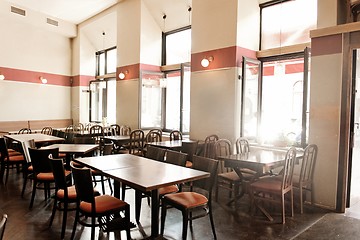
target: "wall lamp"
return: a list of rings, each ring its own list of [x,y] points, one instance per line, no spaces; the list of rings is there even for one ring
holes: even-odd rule
[[[213,56],[208,56],[210,57],[206,57],[201,60],[201,66],[205,68],[209,66],[210,62],[211,62],[215,59],[214,58]]]
[[[126,70],[123,72],[121,71],[118,76],[120,76],[118,77],[122,80],[125,79],[126,75],[129,73],[128,70]]]
[[[5,78],[5,77],[0,71],[0,80],[4,80]]]
[[[47,84],[47,82],[48,82],[46,78],[41,77],[39,78],[40,80],[43,84]]]

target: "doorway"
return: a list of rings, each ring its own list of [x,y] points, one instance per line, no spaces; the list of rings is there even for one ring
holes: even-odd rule
[[[346,214],[351,215],[355,217],[360,218],[360,125],[360,95],[357,90],[360,89],[360,49],[354,49],[352,56],[352,84],[353,88],[352,93],[351,125],[350,129],[352,138],[349,154],[350,161],[349,162],[349,178],[347,207]]]

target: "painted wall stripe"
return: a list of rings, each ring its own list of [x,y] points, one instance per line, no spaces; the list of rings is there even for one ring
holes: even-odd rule
[[[311,39],[311,51],[312,56],[328,55],[333,54],[337,54],[342,52],[342,36],[341,34],[337,34],[335,35],[320,37]]]

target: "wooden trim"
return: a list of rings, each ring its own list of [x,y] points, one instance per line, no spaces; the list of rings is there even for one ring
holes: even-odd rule
[[[288,54],[294,53],[303,52],[306,47],[310,47],[311,45],[311,43],[309,42],[307,43],[299,44],[290,46],[286,46],[279,48],[275,48],[271,49],[263,50],[256,52],[256,56],[257,58],[261,58],[273,56]]]
[[[116,78],[116,73],[110,73],[108,74],[103,75],[99,76],[96,76],[95,79],[99,79],[112,78]]]
[[[163,72],[169,71],[180,70],[181,68],[181,64],[174,64],[172,65],[165,65],[160,67],[160,70]]]
[[[360,22],[356,22],[352,23],[343,24],[335,26],[319,29],[317,29],[310,31],[310,38],[314,38],[332,35],[340,34],[349,32],[360,31]]]

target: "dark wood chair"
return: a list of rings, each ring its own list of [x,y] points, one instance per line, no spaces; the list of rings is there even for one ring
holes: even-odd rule
[[[172,130],[170,133],[170,141],[177,140],[181,140],[183,139],[182,134],[179,130]]]
[[[213,158],[215,157],[214,153],[215,153],[214,149],[214,145],[217,140],[219,140],[219,139],[218,135],[214,134],[207,136],[204,141],[204,153],[203,155],[204,157]]]
[[[119,152],[123,153],[127,153],[136,155],[143,156],[144,142],[144,132],[140,129],[135,129],[137,130],[133,130],[130,134],[130,140],[128,145],[128,149],[122,150]]]
[[[193,168],[198,170],[205,171],[211,173],[209,178],[196,181],[192,182],[192,192],[180,192],[171,194],[167,194],[162,198],[161,217],[161,234],[163,235],[164,231],[167,208],[169,205],[181,211],[183,218],[183,222],[182,239],[187,239],[187,230],[189,220],[192,227],[192,220],[209,215],[212,230],[215,240],[216,238],[216,234],[215,227],[213,219],[212,210],[212,190],[215,180],[217,172],[218,162],[217,160],[212,159],[199,156],[194,156],[193,161]],[[208,193],[207,196],[202,193],[205,191]],[[198,212],[199,209],[203,209],[205,211]],[[199,189],[201,193],[195,191]]]
[[[37,189],[44,189],[45,200],[50,197],[50,191],[51,183],[55,183],[55,180],[52,169],[50,164],[49,155],[51,155],[55,158],[58,158],[59,154],[59,148],[39,149],[29,148],[29,154],[33,168],[33,186],[30,204],[28,208],[32,209]],[[66,171],[66,176],[70,175],[70,171]]]
[[[52,135],[52,131],[53,131],[52,127],[46,126],[48,127],[43,127],[41,131],[42,134],[51,135]]]
[[[120,128],[120,135],[123,136],[129,136],[131,132],[131,130],[130,126],[125,125],[121,125]]]
[[[300,210],[302,214],[303,212],[303,202],[304,202],[303,198],[304,190],[310,192],[311,198],[311,205],[314,202],[312,189],[313,187],[313,183],[314,167],[316,162],[317,156],[318,148],[316,144],[309,144],[305,149],[301,165],[301,167],[299,175],[294,173],[293,180],[293,186],[294,188],[299,190],[299,194]]]
[[[25,160],[26,160],[26,165],[23,170],[24,171],[23,176],[24,174],[23,186],[21,195],[23,198],[25,191],[28,178],[29,179],[33,180],[33,167],[31,163],[31,159],[29,153],[29,148],[36,148],[34,139],[30,139],[32,140],[24,141],[22,144],[23,151]]]
[[[55,182],[55,187],[54,202],[52,212],[50,219],[49,226],[52,226],[53,220],[57,209],[58,210],[63,211],[63,215],[61,235],[61,239],[64,239],[65,235],[66,226],[67,218],[67,214],[68,210],[75,210],[75,208],[69,208],[69,204],[76,203],[77,199],[76,191],[74,185],[71,185],[71,175],[66,176],[66,171],[65,171],[63,159],[56,159],[49,156],[50,163],[52,170]]]
[[[196,152],[198,147],[198,141],[185,142],[183,141],[182,143],[181,152],[186,153],[188,156],[188,160],[187,158],[186,165],[184,166],[191,168],[192,166],[192,159],[195,154],[196,156]]]
[[[116,124],[111,124],[109,128],[110,128],[111,135],[114,136],[119,136],[120,134],[120,125]]]
[[[90,136],[94,138],[96,140],[95,142],[100,144],[101,138],[103,135],[104,137],[104,128],[100,125],[94,125],[92,126],[91,126],[89,130]]]
[[[293,173],[296,157],[296,149],[293,147],[288,150],[285,158],[285,162],[283,170],[281,171],[281,175],[276,175],[266,176],[262,177],[250,184],[250,193],[252,212],[254,212],[257,207],[271,222],[273,219],[269,213],[265,209],[262,204],[266,202],[276,204],[280,204],[282,212],[282,223],[285,224],[285,196],[288,192],[290,194],[290,198],[291,216],[295,215],[294,214],[293,205]]]
[[[153,146],[149,145],[147,148],[146,157],[147,158],[154,160],[161,161],[163,162],[165,159],[166,149]]]
[[[96,170],[92,170],[93,182],[95,185],[96,187],[97,183],[101,183],[102,189],[102,193],[105,194],[105,182],[109,182],[108,183],[111,193],[112,196],[113,192],[111,180],[111,179],[105,176],[100,172]],[[111,155],[113,150],[113,146],[112,143],[104,143],[102,149],[101,155]]]
[[[2,217],[2,219],[0,221],[0,240],[2,240],[4,236],[5,229],[8,217],[7,214],[3,214]]]
[[[23,128],[19,130],[18,133],[19,134],[31,134],[32,132],[33,131],[29,128]]]
[[[157,129],[155,130],[150,130],[146,135],[144,144],[143,153],[145,157],[146,155],[148,145],[148,143],[160,142],[162,141],[162,137],[158,130]]]
[[[109,195],[105,195],[95,196],[92,181],[92,174],[90,169],[86,168],[78,168],[71,165],[75,186],[78,201],[77,202],[77,209],[72,234],[71,239],[74,239],[76,230],[77,222],[82,225],[91,227],[91,239],[95,240],[95,227],[98,226],[105,232],[111,231],[111,225],[117,226],[117,230],[126,230],[127,239],[131,240],[130,231],[131,226],[130,219],[130,206],[125,202]],[[90,217],[91,222],[86,220]]]
[[[7,183],[10,170],[15,167],[18,169],[21,164],[23,170],[26,165],[26,161],[23,154],[19,155],[18,154],[14,155],[10,155],[8,151],[6,142],[4,138],[0,138],[0,158],[1,168],[0,172],[1,181],[3,181],[3,177],[6,170],[6,175],[5,184]]]

